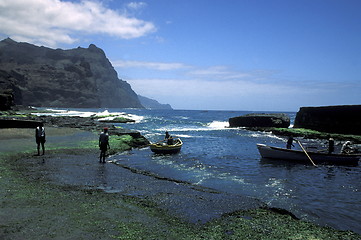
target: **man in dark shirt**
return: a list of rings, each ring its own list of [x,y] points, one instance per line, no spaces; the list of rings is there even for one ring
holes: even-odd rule
[[[99,162],[105,163],[106,150],[110,149],[109,140],[108,128],[104,128],[104,131],[100,134],[99,139],[99,147],[101,152],[100,153]]]

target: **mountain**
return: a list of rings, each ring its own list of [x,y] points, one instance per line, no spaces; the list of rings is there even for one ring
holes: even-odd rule
[[[162,104],[157,101],[153,99],[148,98],[140,95],[138,95],[138,97],[141,103],[145,108],[150,109],[167,109],[172,110],[172,109],[171,105],[167,104]]]
[[[43,47],[36,46],[28,43],[20,43],[8,38],[0,41],[0,105],[7,101],[13,101],[14,104],[21,105],[56,107],[73,107],[96,108],[106,107],[111,108],[143,108],[136,94],[128,83],[122,80],[118,79],[117,73],[106,56],[103,50],[92,44],[87,48],[83,48],[79,47],[75,49],[66,50]]]

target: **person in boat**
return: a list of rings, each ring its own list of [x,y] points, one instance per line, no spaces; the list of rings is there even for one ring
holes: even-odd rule
[[[168,145],[173,145],[174,144],[174,140],[172,136],[170,135],[168,131],[166,131],[165,134],[165,140],[166,140]]]
[[[43,123],[40,123],[38,127],[36,128],[35,135],[37,146],[38,157],[40,154],[40,144],[42,148],[42,155],[46,154],[45,153],[45,146],[44,146],[46,141],[45,136],[45,129],[43,125]]]
[[[167,138],[167,144],[169,145],[173,145],[174,144],[174,140],[172,136],[169,136],[168,140]]]
[[[103,131],[100,135],[99,138],[99,147],[101,152],[100,153],[99,162],[101,163],[105,163],[106,150],[110,149],[109,140],[108,128],[106,126]]]
[[[167,140],[171,137],[168,132],[167,130],[165,133],[165,138],[163,139]]]
[[[333,138],[329,138],[328,145],[328,153],[331,154],[334,152],[334,139]]]
[[[293,136],[290,136],[288,139],[286,146],[287,149],[292,149],[290,148],[295,147],[293,144],[294,139]]]
[[[341,150],[341,154],[349,154],[354,152],[354,150],[352,146],[352,143],[350,141],[346,141],[342,146]]]

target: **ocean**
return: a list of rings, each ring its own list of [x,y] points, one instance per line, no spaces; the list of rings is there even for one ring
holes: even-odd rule
[[[310,164],[295,164],[283,161],[261,159],[255,144],[260,143],[285,148],[286,138],[276,136],[266,132],[251,131],[240,128],[228,128],[228,118],[254,112],[246,111],[209,111],[187,110],[157,110],[135,109],[73,109],[66,114],[73,115],[90,115],[96,113],[101,115],[120,112],[136,120],[136,123],[120,124],[114,124],[122,127],[138,131],[152,142],[163,140],[166,130],[173,136],[181,138],[184,144],[180,153],[173,155],[158,155],[151,152],[149,148],[137,149],[111,156],[112,160],[129,167],[150,172],[162,177],[184,181],[232,194],[254,197],[273,207],[283,208],[291,212],[301,219],[341,230],[350,230],[361,234],[361,166],[344,166],[322,165],[314,167]],[[305,146],[311,145],[326,148],[325,141],[300,139]],[[296,112],[287,112],[293,123]]]

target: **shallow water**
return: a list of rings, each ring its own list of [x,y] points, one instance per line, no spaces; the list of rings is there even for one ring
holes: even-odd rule
[[[181,137],[184,145],[180,153],[173,155],[157,155],[152,153],[149,148],[135,150],[110,157],[115,161],[122,165],[156,174],[162,177],[185,181],[205,187],[209,187],[233,195],[239,195],[255,197],[272,206],[286,209],[294,213],[297,217],[343,230],[350,230],[361,233],[361,225],[360,221],[361,213],[361,166],[341,166],[321,165],[316,168],[311,165],[293,164],[287,162],[261,159],[256,146],[257,142],[270,145],[284,147],[287,140],[267,133],[248,131],[244,129],[236,129],[226,128],[229,118],[242,115],[251,112],[219,111],[186,111],[178,110],[172,111],[156,110],[108,109],[107,112],[125,112],[131,114],[138,121],[133,124],[118,124],[121,126],[139,131],[151,141],[160,141],[164,136],[164,132],[168,131],[175,137]],[[318,141],[302,140],[305,146],[310,145],[316,145],[322,147],[323,143]],[[296,113],[288,113],[293,121]]]

